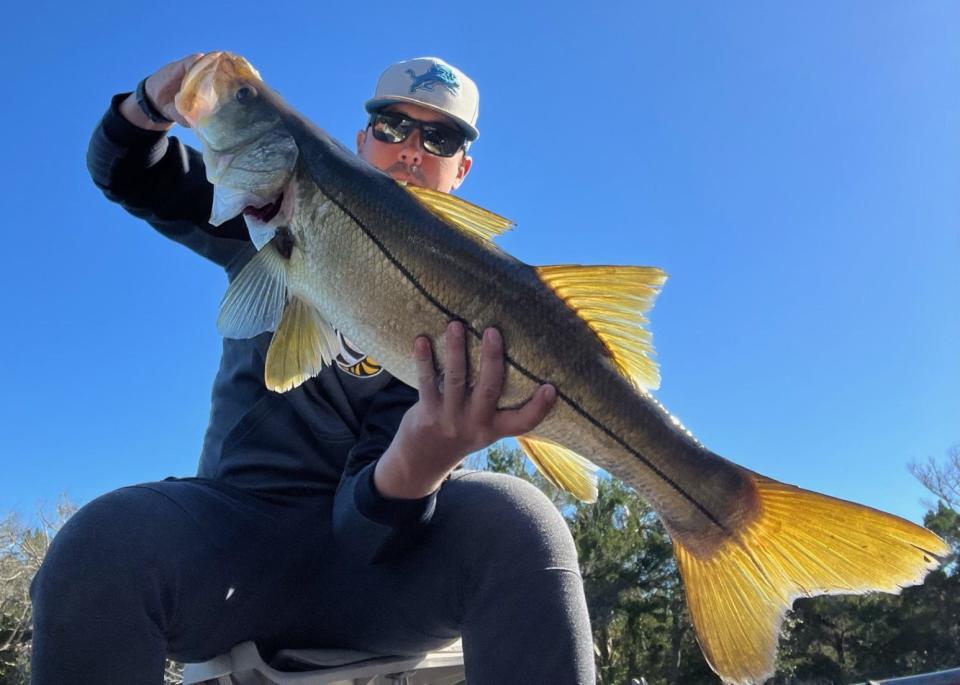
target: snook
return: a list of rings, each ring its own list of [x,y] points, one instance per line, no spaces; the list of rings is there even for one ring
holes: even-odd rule
[[[649,395],[660,381],[644,317],[666,276],[656,268],[622,266],[528,266],[497,248],[491,239],[509,227],[511,222],[449,195],[401,185],[354,156],[290,109],[244,59],[227,53],[209,53],[192,68],[178,96],[178,107],[201,139],[208,177],[216,188],[211,223],[218,224],[245,211],[253,239],[261,249],[229,287],[218,324],[224,336],[243,338],[275,330],[264,373],[269,387],[281,391],[295,387],[333,361],[338,348],[335,327],[405,383],[417,385],[410,344],[417,335],[429,335],[442,361],[445,327],[453,318],[465,322],[472,366],[478,365],[480,336],[485,327],[496,326],[503,334],[507,368],[502,406],[520,405],[544,381],[555,385],[559,401],[537,430],[520,438],[520,445],[548,479],[585,500],[596,499],[595,463],[625,481],[651,502],[672,536],[693,622],[707,661],[727,683],[759,683],[772,674],[779,627],[794,598],[825,593],[897,592],[906,585],[919,583],[949,550],[935,534],[897,517],[764,478],[714,454],[701,445]]]

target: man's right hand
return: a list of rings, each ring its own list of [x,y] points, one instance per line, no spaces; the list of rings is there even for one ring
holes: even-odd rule
[[[180,88],[183,78],[196,61],[202,57],[204,53],[195,53],[166,65],[148,77],[145,84],[145,89],[148,99],[164,116],[186,127],[190,126],[176,110],[174,99]],[[161,131],[169,130],[173,124],[156,123],[149,119],[137,104],[135,92],[130,94],[120,105],[120,112],[129,122],[142,129]]]
[[[556,390],[551,384],[540,385],[529,400],[518,408],[498,408],[505,377],[503,338],[496,329],[486,329],[482,337],[480,362],[476,383],[471,386],[468,376],[466,333],[462,322],[454,321],[448,325],[446,332],[446,359],[441,390],[438,384],[438,375],[429,338],[420,336],[414,342],[414,357],[418,371],[419,400],[404,415],[396,434],[374,469],[373,480],[376,490],[386,499],[419,499],[435,491],[458,464],[470,453],[484,449],[500,438],[528,433],[541,423],[556,403]]]

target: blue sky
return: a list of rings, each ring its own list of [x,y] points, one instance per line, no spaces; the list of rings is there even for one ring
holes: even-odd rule
[[[527,263],[651,264],[671,274],[651,318],[663,380],[658,396],[709,448],[770,477],[919,519],[925,493],[905,469],[910,460],[941,456],[960,436],[960,165],[960,5],[948,2],[552,3],[549,10],[520,3],[251,3],[94,3],[18,3],[7,10],[0,47],[5,83],[2,116],[7,259],[0,273],[0,304],[6,316],[0,358],[6,389],[0,397],[0,512],[30,514],[63,493],[80,503],[121,485],[194,473],[220,348],[214,322],[226,280],[216,269],[106,201],[88,179],[84,157],[89,135],[113,93],[132,89],[141,77],[190,52],[224,49],[244,54],[290,103],[349,146],[363,119],[362,107],[383,67],[398,59],[438,54],[470,74],[481,88],[480,139],[473,149],[476,165],[459,195],[516,220],[520,226],[498,242]]]

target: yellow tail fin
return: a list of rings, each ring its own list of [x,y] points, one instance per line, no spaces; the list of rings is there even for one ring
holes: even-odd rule
[[[899,592],[902,587],[917,584],[950,552],[948,546],[932,532],[895,516],[754,475],[761,507],[759,516],[710,553],[697,555],[675,539],[674,546],[698,640],[710,665],[727,684],[762,683],[773,675],[775,654],[781,622],[795,598],[823,594],[859,594],[871,591]]]

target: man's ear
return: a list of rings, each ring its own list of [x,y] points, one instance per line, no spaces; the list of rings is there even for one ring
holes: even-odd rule
[[[458,188],[462,183],[472,167],[473,158],[464,153],[458,167],[458,173],[453,185],[453,189]]]
[[[363,148],[365,142],[365,138],[366,130],[361,130],[357,132],[356,141],[356,150],[357,154],[360,154]]]

